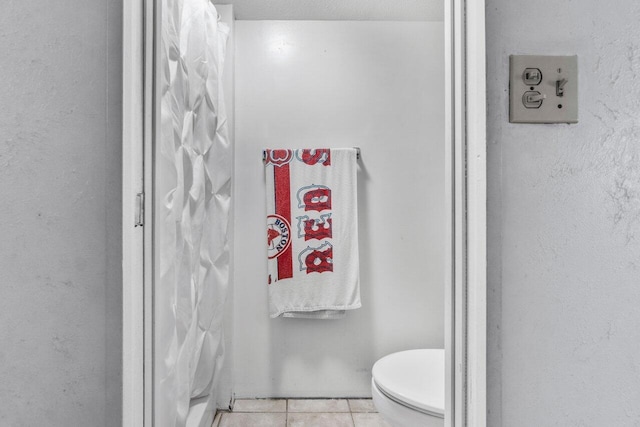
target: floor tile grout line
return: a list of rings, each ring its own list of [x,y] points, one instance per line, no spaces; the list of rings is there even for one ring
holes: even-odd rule
[[[377,414],[378,412],[374,409],[373,411],[367,410],[370,408],[361,408],[355,411],[350,401],[355,399],[342,398],[322,399],[303,399],[306,400],[342,400],[346,401],[348,411],[311,411],[291,412],[290,404],[292,399],[284,398],[285,411],[232,411],[241,414],[251,414],[268,415],[285,414],[285,427],[289,427],[289,414],[304,415],[316,415],[320,414],[335,415],[349,414],[352,423],[351,427],[356,427],[355,414]],[[221,426],[223,415],[222,413],[217,426],[215,424],[211,427],[217,427]],[[363,400],[370,400],[372,399],[359,398]],[[245,399],[248,400],[261,400],[259,399]]]

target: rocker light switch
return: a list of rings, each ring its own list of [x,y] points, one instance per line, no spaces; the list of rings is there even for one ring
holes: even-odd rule
[[[548,56],[526,55],[510,55],[510,123],[578,123],[578,87],[577,56]]]

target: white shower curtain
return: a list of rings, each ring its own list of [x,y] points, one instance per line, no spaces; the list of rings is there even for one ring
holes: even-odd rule
[[[159,127],[155,157],[156,207],[155,226],[154,383],[154,426],[209,426],[215,409],[216,391],[224,355],[222,322],[229,280],[229,211],[231,203],[232,149],[228,135],[221,80],[229,27],[219,21],[215,7],[207,0],[162,0],[162,12],[160,40],[158,98],[160,104]]]

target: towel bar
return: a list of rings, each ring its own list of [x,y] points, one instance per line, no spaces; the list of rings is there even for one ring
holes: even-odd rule
[[[356,150],[356,159],[359,160],[360,160],[361,155],[361,151],[359,147],[354,147]],[[262,159],[263,163],[265,162],[267,158],[267,154],[266,150],[263,150],[262,153]]]

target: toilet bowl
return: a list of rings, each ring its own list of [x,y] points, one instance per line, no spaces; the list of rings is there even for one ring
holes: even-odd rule
[[[444,427],[445,375],[444,349],[419,349],[399,352],[383,357],[374,364],[372,371],[372,396],[375,407],[385,420],[394,427]]]

